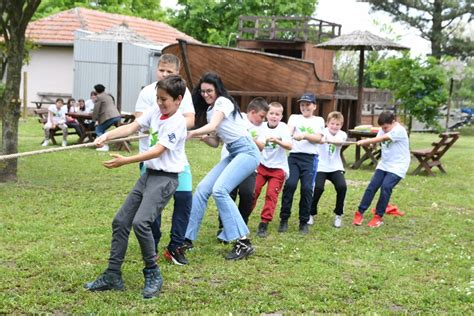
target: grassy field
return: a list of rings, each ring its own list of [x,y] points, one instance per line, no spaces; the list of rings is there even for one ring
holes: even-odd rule
[[[329,183],[321,201],[320,213],[308,236],[300,236],[297,231],[298,219],[295,215],[290,218],[290,231],[284,234],[277,233],[278,219],[270,224],[268,239],[252,238],[257,252],[250,259],[237,262],[226,262],[223,257],[230,247],[216,243],[217,220],[215,204],[211,201],[195,249],[187,254],[190,264],[180,267],[168,264],[161,255],[159,261],[165,281],[161,297],[145,301],[140,296],[143,281],[141,256],[136,239],[132,233],[123,274],[127,289],[123,292],[89,293],[83,289],[83,284],[94,278],[106,268],[111,236],[111,220],[137,178],[138,168],[135,164],[110,171],[100,165],[108,154],[85,149],[19,159],[19,182],[0,185],[0,313],[75,313],[86,314],[123,313],[250,314],[273,313],[417,313],[472,314],[474,282],[473,245],[474,199],[473,178],[474,134],[472,129],[465,131],[460,139],[443,159],[448,174],[431,178],[424,176],[408,176],[394,190],[391,201],[407,214],[403,217],[385,217],[385,225],[378,229],[370,229],[365,226],[354,228],[351,224],[353,214],[373,171],[373,167],[365,166],[359,170],[348,170],[346,175],[349,185],[343,227],[338,230],[332,227],[335,192]],[[195,185],[219,158],[219,151],[192,140],[186,145]],[[30,119],[20,125],[20,152],[40,149],[42,131],[36,120]],[[425,148],[438,137],[433,134],[412,134],[411,148]],[[167,244],[171,209],[164,210],[162,247]],[[259,221],[258,208],[251,217],[249,227],[254,235]],[[345,154],[350,162],[354,155],[352,147]],[[413,160],[410,171],[417,166]]]

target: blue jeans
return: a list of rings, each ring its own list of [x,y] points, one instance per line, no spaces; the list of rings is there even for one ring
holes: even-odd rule
[[[242,137],[226,146],[229,152],[229,156],[219,162],[203,179],[198,185],[193,196],[191,213],[188,226],[186,232],[186,238],[192,240],[196,239],[200,228],[207,205],[208,199],[213,195],[224,229],[218,238],[227,241],[235,240],[248,234],[249,231],[235,203],[229,195],[231,191],[235,188],[257,168],[260,160],[260,153],[253,140],[249,137]]]
[[[98,137],[104,134],[106,130],[116,123],[120,121],[121,120],[121,116],[119,116],[107,120],[100,124],[95,127],[96,136]]]
[[[390,199],[391,194],[393,189],[398,183],[402,178],[398,176],[393,173],[385,171],[378,169],[377,168],[365,192],[358,208],[359,212],[363,214],[370,206],[375,194],[380,187],[381,191],[376,207],[376,215],[383,216]]]

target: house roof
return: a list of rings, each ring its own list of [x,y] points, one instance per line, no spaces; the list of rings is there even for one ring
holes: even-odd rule
[[[83,8],[76,8],[61,12],[33,22],[28,25],[26,33],[27,38],[38,44],[47,45],[57,45],[72,46],[74,41],[74,31],[79,29],[94,32],[100,32],[123,23],[128,25],[131,30],[158,45],[165,45],[177,42],[176,38],[181,38],[191,42],[198,42],[198,41],[182,32],[164,23],[136,17],[114,14]]]

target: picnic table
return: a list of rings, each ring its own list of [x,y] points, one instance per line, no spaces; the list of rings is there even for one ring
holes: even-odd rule
[[[83,137],[79,141],[80,144],[87,138],[89,142],[94,140],[96,136],[95,132],[95,128],[90,128],[90,126],[84,122],[88,120],[93,120],[92,113],[86,113],[70,112],[66,114],[71,117],[76,119],[83,128],[85,132]],[[125,125],[131,123],[135,120],[135,116],[131,113],[121,112],[122,121],[115,126]],[[129,143],[124,141],[125,142],[118,143],[118,150],[124,149],[128,152],[132,152],[130,148]]]
[[[355,161],[350,168],[357,169],[361,166],[363,162],[370,159],[371,163],[376,165],[381,155],[381,151],[380,148],[374,145],[369,145],[365,146],[356,146],[355,153]],[[358,141],[364,138],[373,138],[377,136],[377,132],[373,132],[356,130],[348,130],[348,137],[354,139]],[[365,152],[361,157],[361,147]]]
[[[66,103],[67,99],[71,98],[72,96],[73,95],[67,93],[51,92],[36,92],[40,99],[41,100],[31,101],[31,103],[35,104],[36,108],[38,109],[42,108],[43,103],[44,104],[55,104],[57,98],[62,98],[64,99],[64,103]]]

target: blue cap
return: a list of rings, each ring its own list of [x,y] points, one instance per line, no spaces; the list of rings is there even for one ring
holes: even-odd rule
[[[316,99],[314,95],[315,94],[310,93],[306,93],[297,100],[298,103],[303,101],[316,104]]]

